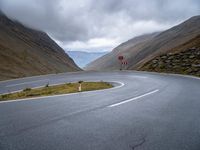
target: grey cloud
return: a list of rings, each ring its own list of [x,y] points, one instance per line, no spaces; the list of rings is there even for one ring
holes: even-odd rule
[[[82,16],[81,12],[77,11],[73,12],[74,13],[63,10],[62,1],[60,0],[33,0],[25,1],[27,0],[22,0],[23,2],[4,0],[1,3],[1,9],[10,17],[16,19],[24,24],[36,29],[43,30],[47,32],[58,40],[64,41],[83,40],[89,38],[87,29],[88,30],[85,18],[80,18],[84,16]]]
[[[0,9],[4,12],[9,16],[33,28],[45,31],[49,34],[55,39],[61,42],[66,43],[76,41],[80,41],[84,42],[94,38],[113,38],[122,37],[122,39],[130,38],[126,35],[131,32],[134,32],[134,29],[130,27],[130,31],[127,27],[127,31],[121,29],[126,27],[126,25],[129,26],[132,24],[136,24],[142,21],[153,21],[160,25],[166,24],[173,25],[178,22],[182,21],[194,15],[200,15],[200,0],[156,0],[152,1],[146,0],[0,0]],[[138,34],[141,31],[137,31]]]
[[[181,20],[191,16],[196,15],[200,13],[200,1],[198,0],[156,0],[152,1],[146,0],[112,0],[106,1],[107,0],[103,0],[96,2],[97,1],[92,2],[101,8],[97,8],[103,12],[106,11],[108,14],[111,13],[125,12],[128,16],[137,21],[138,20],[150,20],[163,21],[172,22],[177,20],[177,19]]]

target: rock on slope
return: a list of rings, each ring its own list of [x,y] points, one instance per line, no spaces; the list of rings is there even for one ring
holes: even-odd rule
[[[172,51],[174,52],[167,53],[156,57],[144,64],[139,70],[146,71],[163,72],[172,73],[185,74],[199,76],[200,78],[200,35],[193,39],[177,47]]]
[[[1,11],[0,14],[0,62],[1,60],[0,67],[0,80],[4,80],[14,78],[29,76],[45,74],[64,72],[71,71],[76,71],[80,70],[71,58],[65,53],[63,49],[56,44],[46,33],[38,31],[28,28],[24,26],[18,22],[11,20],[5,16]]]
[[[87,67],[88,70],[104,70],[105,67],[107,71],[108,70],[119,69],[119,64],[117,60],[117,55],[120,54],[124,55],[128,62],[128,69],[134,69],[138,70],[140,68],[146,63],[155,57],[164,54],[174,51],[178,47],[200,35],[200,16],[195,16],[180,24],[172,28],[158,34],[154,34],[147,38],[147,39],[139,41],[138,43],[134,44],[134,42],[132,43],[133,45],[124,50],[125,49],[119,47],[115,48],[112,52],[104,56],[89,64]],[[118,49],[118,53],[115,52],[116,49]]]

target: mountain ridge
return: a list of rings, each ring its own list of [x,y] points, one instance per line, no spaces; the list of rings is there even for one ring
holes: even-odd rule
[[[73,71],[79,71],[80,69],[74,62],[65,52],[62,48],[58,45],[44,32],[35,30],[27,27],[17,21],[12,20],[2,13],[0,15],[0,58],[1,62],[0,67],[0,80],[4,80],[9,79],[29,76],[46,74]]]
[[[133,69],[136,70],[155,57],[165,53],[170,52],[174,48],[185,43],[200,34],[200,16],[194,16],[183,22],[169,29],[159,33],[146,39],[145,41],[142,41],[138,43],[127,49],[120,49],[118,50],[118,54],[123,55],[124,55],[126,60],[128,61],[128,65],[127,68],[131,70]],[[117,55],[115,52],[114,54],[116,47],[112,52],[94,61],[87,66],[87,70],[115,70],[120,68],[120,63],[117,59]],[[119,45],[117,48],[120,48]]]
[[[143,45],[143,41],[144,43],[152,38],[158,34],[160,33],[158,32],[154,32],[156,33],[144,34],[146,35],[137,36],[129,40],[128,41],[121,44],[115,48],[109,53],[101,57],[96,60],[95,60],[86,66],[86,70],[111,70],[109,69],[114,70],[119,69],[119,68],[121,65],[117,58],[118,58],[118,56],[123,54],[123,55],[126,59],[132,56],[128,53],[129,49],[136,47],[141,46],[141,42]],[[131,53],[136,53],[137,51],[137,49],[136,49]],[[100,67],[99,65],[100,63]]]

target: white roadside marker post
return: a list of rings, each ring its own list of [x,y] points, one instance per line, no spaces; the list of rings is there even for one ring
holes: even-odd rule
[[[78,92],[81,92],[82,90],[82,86],[80,85],[84,82],[82,81],[77,82],[79,83]]]

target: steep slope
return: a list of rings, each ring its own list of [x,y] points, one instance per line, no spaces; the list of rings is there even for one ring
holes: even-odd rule
[[[186,74],[191,75],[200,76],[200,35],[173,49],[172,52],[161,55],[156,57],[149,61],[139,68],[139,70],[145,71],[164,72],[171,73]]]
[[[144,63],[148,62],[148,61],[157,56],[174,51],[176,47],[180,46],[189,41],[200,35],[200,16],[195,16],[184,22],[170,29],[163,32],[157,36],[144,47],[141,52],[136,55],[139,56],[147,56],[142,58],[144,59],[139,59],[137,63],[129,68],[132,69],[137,69],[144,65]]]
[[[155,57],[172,51],[174,50],[174,48],[184,44],[185,43],[200,35],[200,16],[195,16],[184,22],[170,29],[160,33],[144,41],[142,41],[131,47],[125,50],[123,49],[118,49],[119,53],[125,56],[128,62],[128,69],[138,69],[140,68],[146,63]],[[119,68],[119,61],[117,64],[117,55],[114,56],[116,57],[109,57],[109,59],[105,59],[105,57],[102,57],[92,63],[88,65],[88,69],[93,69],[97,68],[101,70],[102,69],[106,68],[108,70],[115,69]],[[106,57],[110,56],[114,53],[114,49],[113,51],[106,56]],[[107,63],[112,61],[112,64]]]
[[[0,67],[0,80],[29,76],[45,74],[63,72],[72,71],[76,71],[80,70],[71,58],[65,53],[63,49],[56,44],[46,33],[38,31],[28,28],[24,26],[18,22],[11,20],[2,13],[0,13],[0,62],[1,60]]]
[[[79,67],[84,68],[87,64],[100,57],[108,53],[109,52],[91,52],[75,51],[67,51],[67,53],[75,62]]]

